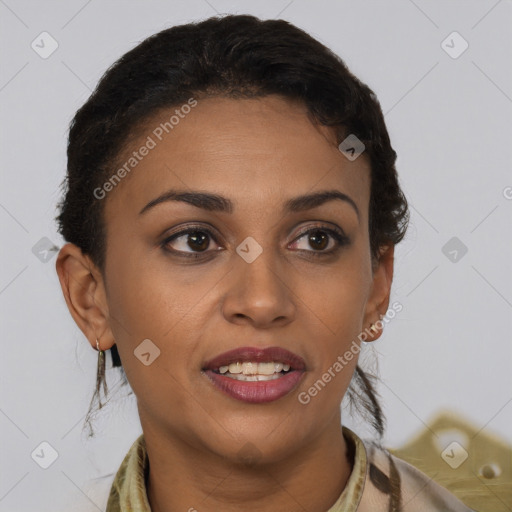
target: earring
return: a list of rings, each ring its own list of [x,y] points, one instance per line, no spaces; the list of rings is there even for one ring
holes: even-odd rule
[[[374,332],[375,333],[379,332],[378,331],[378,329],[375,324],[376,323],[372,323],[370,326],[370,330]]]
[[[100,409],[106,404],[101,403],[100,392],[101,383],[103,382],[103,392],[106,397],[108,392],[107,385],[105,375],[105,351],[101,350],[98,339],[96,339],[96,345],[98,352],[97,374],[95,395],[97,395]]]

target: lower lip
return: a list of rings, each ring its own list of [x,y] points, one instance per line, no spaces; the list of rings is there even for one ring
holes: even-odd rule
[[[287,373],[277,379],[266,381],[253,381],[247,382],[236,380],[206,369],[205,373],[216,387],[233,398],[244,402],[253,403],[263,403],[275,401],[285,396],[295,388],[302,376],[304,372],[295,370]]]

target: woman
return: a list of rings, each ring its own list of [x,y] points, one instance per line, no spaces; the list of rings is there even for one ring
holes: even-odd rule
[[[250,16],[228,16],[167,29],[145,40],[113,65],[72,121],[69,138],[66,190],[58,219],[60,232],[68,242],[58,254],[57,271],[71,315],[99,355],[96,397],[104,380],[105,350],[111,350],[113,365],[122,368],[135,394],[143,432],[127,454],[111,486],[107,511],[316,511],[468,511],[467,507],[416,469],[386,452],[378,443],[364,442],[341,423],[340,404],[346,393],[370,412],[378,435],[383,436],[383,417],[369,377],[356,365],[362,343],[379,339],[390,304],[394,247],[404,236],[408,217],[407,203],[398,184],[395,159],[379,104],[371,90],[351,74],[339,58],[304,32],[285,21],[262,21]]]

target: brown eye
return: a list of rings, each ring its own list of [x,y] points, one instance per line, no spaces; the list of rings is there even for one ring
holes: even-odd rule
[[[186,236],[188,237],[187,244],[191,249],[196,250],[203,251],[207,249],[209,245],[209,236],[203,232],[197,231],[193,231]]]
[[[349,244],[349,239],[343,232],[339,232],[333,229],[321,227],[317,227],[301,233],[292,244],[294,249],[311,253],[316,256],[332,254],[343,246]],[[304,238],[304,242],[300,241]],[[300,247],[301,242],[303,246]]]
[[[209,249],[212,241],[215,242],[215,236],[207,229],[190,228],[176,233],[164,240],[161,246],[170,252],[176,253],[181,256],[199,256],[201,253],[212,252],[207,249]]]
[[[308,241],[311,247],[317,250],[324,250],[328,246],[329,242],[329,235],[322,231],[318,230],[319,231],[314,231],[309,233],[308,237]]]

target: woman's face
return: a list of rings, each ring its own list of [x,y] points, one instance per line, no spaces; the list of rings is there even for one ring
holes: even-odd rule
[[[305,108],[273,95],[261,99],[241,100],[218,98],[199,100],[194,108],[180,110],[179,122],[166,131],[161,127],[174,113],[174,108],[153,118],[126,152],[119,157],[119,168],[137,152],[137,164],[104,198],[107,239],[105,282],[97,272],[99,301],[105,304],[108,314],[91,322],[100,330],[102,349],[116,343],[131,386],[136,396],[143,429],[234,460],[249,447],[266,461],[280,460],[283,456],[308,444],[331,425],[339,424],[339,406],[356,366],[358,354],[333,371],[335,361],[358,342],[358,335],[387,310],[392,271],[392,248],[372,273],[368,227],[370,167],[364,154],[352,162],[340,152],[330,128],[316,126],[308,119]],[[289,201],[321,191],[337,191],[341,198],[322,201]],[[211,194],[225,199],[179,200],[171,199],[171,192]],[[331,379],[314,394],[307,391],[330,369]],[[280,347],[281,351],[260,352],[267,347]],[[287,374],[279,364],[292,366]]]

